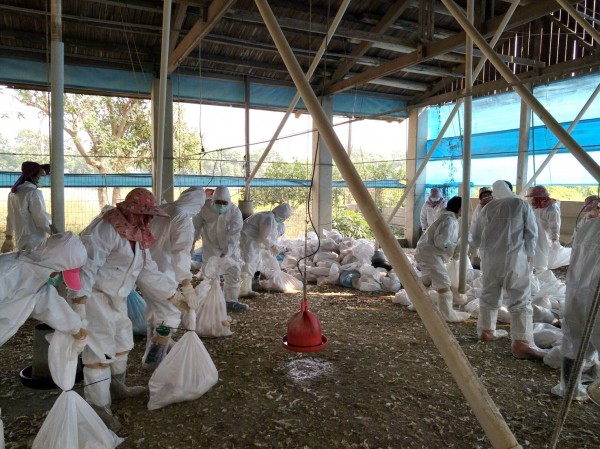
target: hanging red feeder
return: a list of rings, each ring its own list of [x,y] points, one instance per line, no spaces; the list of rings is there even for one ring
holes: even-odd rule
[[[287,335],[283,337],[282,343],[285,348],[291,351],[300,352],[314,352],[322,350],[326,348],[328,344],[328,338],[322,334],[321,325],[319,319],[312,313],[308,309],[308,301],[303,299],[301,305],[301,310],[293,315],[288,322],[288,330]]]

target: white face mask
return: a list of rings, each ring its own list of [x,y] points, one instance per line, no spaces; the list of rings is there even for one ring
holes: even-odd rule
[[[441,197],[437,196],[433,197],[430,197],[430,200],[434,202],[440,201]]]

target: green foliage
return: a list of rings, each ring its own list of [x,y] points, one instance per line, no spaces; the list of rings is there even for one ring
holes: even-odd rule
[[[546,186],[549,193],[552,198],[562,201],[584,201],[587,196],[594,195],[598,195],[599,190],[598,186]]]
[[[302,204],[306,203],[308,196],[308,188],[298,187],[275,187],[273,188],[251,188],[251,197],[256,206],[274,206],[283,202],[289,203],[294,210]],[[284,162],[279,157],[274,161],[269,163],[264,172],[264,177],[272,179],[286,179],[305,180],[310,177],[309,168],[305,163],[295,160],[290,163]]]
[[[350,210],[340,210],[335,213],[332,222],[332,229],[335,229],[345,236],[357,239],[362,238],[369,239],[373,239],[373,234],[368,224],[361,213]]]

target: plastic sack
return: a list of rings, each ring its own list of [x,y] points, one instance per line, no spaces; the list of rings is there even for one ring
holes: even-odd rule
[[[55,331],[47,336],[49,340],[48,357],[48,364],[52,379],[56,385],[64,391],[72,389],[75,381],[78,362],[78,356],[83,350],[87,343],[87,338],[82,340],[78,340],[69,335],[59,331]]]
[[[323,234],[326,239],[332,239],[334,242],[339,243],[343,238],[342,234],[336,230],[332,230],[330,231],[326,229],[323,229]]]
[[[533,323],[552,323],[556,321],[556,318],[550,309],[538,306],[537,304],[532,304],[533,312]]]
[[[386,276],[381,276],[381,285],[384,291],[391,292],[393,293],[398,292],[401,287],[401,283],[396,274],[392,272],[388,272],[390,273]]]
[[[232,335],[226,309],[226,304],[222,289],[218,278],[206,279],[197,286],[195,290],[199,298],[203,298],[196,312],[196,318],[195,329],[196,333],[202,336],[221,337]]]
[[[32,449],[89,449],[94,448],[113,449],[124,441],[107,428],[101,419],[86,401],[78,394],[72,391],[63,391],[49,412],[32,445]],[[74,385],[78,359],[78,355],[86,345],[86,340],[76,340],[70,335],[55,331],[50,339],[48,354],[49,369],[54,382],[63,390],[70,390]]]
[[[408,306],[412,305],[412,303],[409,298],[406,292],[406,291],[407,290],[401,289],[396,294],[392,300],[393,303],[399,304],[403,306]]]
[[[127,306],[128,316],[132,323],[134,335],[146,336],[147,332],[147,323],[144,314],[146,303],[142,297],[136,290],[132,290],[127,297]]]
[[[340,277],[340,265],[336,263],[331,265],[329,273],[327,276],[317,278],[317,285],[337,285]]]
[[[264,280],[260,281],[260,286],[268,291],[281,292],[288,292],[301,291],[303,288],[303,283],[293,276],[280,270],[274,273],[271,279]]]
[[[560,344],[553,347],[544,355],[543,360],[544,364],[554,369],[559,369],[561,368],[563,356],[562,356]]]
[[[478,317],[480,305],[480,302],[478,298],[475,299],[470,301],[466,304],[463,306],[463,310],[466,312],[470,313],[471,317],[476,318]]]
[[[32,449],[89,449],[94,448],[113,449],[125,441],[109,430],[100,418],[91,407],[80,395],[73,391],[63,391],[49,412],[32,445]]]
[[[539,323],[534,323],[533,328],[533,333],[534,341],[537,346],[541,348],[549,348],[554,346],[561,342],[563,335],[562,330],[550,324],[541,322]]]
[[[356,278],[360,278],[360,272],[357,270],[346,270],[348,271],[343,271],[340,273],[339,280],[339,284],[342,286],[349,288],[353,288],[353,279]]]
[[[173,347],[159,366],[152,375],[149,381],[149,392],[150,396],[147,408],[152,411],[174,403],[194,400],[200,397],[216,384],[218,380],[218,372],[208,352],[199,337],[193,332],[186,332],[183,336]]]
[[[359,261],[361,265],[366,265],[364,264],[371,265],[371,259],[374,254],[374,249],[372,244],[363,240],[358,240],[355,245],[352,249],[352,253],[355,258]]]
[[[556,247],[552,246],[549,251],[548,258],[548,267],[551,269],[555,269],[560,267],[569,265],[570,258],[571,252],[571,248],[566,248],[559,245]]]

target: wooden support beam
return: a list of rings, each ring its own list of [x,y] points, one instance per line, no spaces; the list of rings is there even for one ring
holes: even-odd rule
[[[426,45],[422,48],[379,66],[361,73],[350,79],[342,80],[328,87],[325,94],[333,94],[354,88],[371,80],[390,75],[405,68],[440,56],[463,47],[466,37],[464,30],[444,40]],[[506,29],[515,28],[559,9],[558,5],[552,2],[540,2],[527,6],[522,7],[515,12]],[[484,37],[491,37],[501,21],[502,17],[496,17],[484,23],[482,27]]]
[[[181,42],[169,56],[168,69],[168,74],[173,73],[179,65],[190,53],[193,49],[213,28],[220,19],[224,16],[235,0],[214,0],[208,8],[206,19],[199,19]]]

